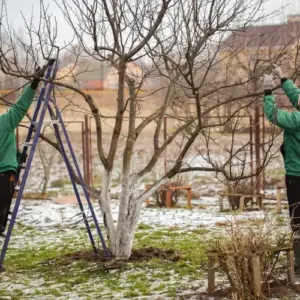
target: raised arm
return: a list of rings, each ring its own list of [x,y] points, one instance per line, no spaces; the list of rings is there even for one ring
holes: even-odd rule
[[[289,112],[282,110],[278,109],[276,104],[274,95],[268,93],[267,92],[264,98],[264,111],[265,115],[270,122],[277,125],[281,128],[288,131],[292,131],[300,129],[300,113],[299,111]]]
[[[296,108],[298,111],[300,107],[299,105],[300,103],[299,101],[300,89],[296,86],[292,80],[284,78],[281,79],[282,84],[282,88],[286,94],[294,108]]]
[[[37,68],[35,77],[36,76],[28,87],[24,89],[23,93],[18,100],[16,104],[11,107],[8,112],[0,116],[0,128],[5,128],[8,130],[13,131],[20,123],[26,114],[33,100],[35,95],[35,91],[39,84],[40,78],[44,76],[44,73],[46,69],[47,65],[42,68]]]
[[[14,130],[19,124],[22,120],[26,114],[34,98],[35,94],[35,90],[31,87],[27,87],[24,91],[23,93],[18,100],[16,104],[15,104],[10,108],[8,112],[0,116],[0,126],[1,128],[5,128],[8,130]]]
[[[275,64],[273,64],[274,70],[273,68],[273,73],[276,77],[281,79],[281,82],[282,88],[285,93],[289,99],[294,108],[296,108],[298,111],[300,107],[299,104],[300,104],[299,100],[300,90],[294,83],[291,79],[288,79],[285,77],[281,68]]]

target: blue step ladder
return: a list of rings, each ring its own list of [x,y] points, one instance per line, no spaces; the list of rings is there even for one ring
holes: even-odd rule
[[[21,157],[16,175],[15,184],[21,179],[19,189],[17,192],[17,196],[9,223],[8,229],[5,235],[4,243],[2,245],[0,260],[0,272],[3,268],[3,264],[19,209],[30,170],[43,125],[47,110],[51,119],[49,123],[53,126],[57,142],[59,146],[60,152],[65,162],[68,172],[81,213],[94,252],[97,256],[99,253],[85,210],[77,187],[76,180],[81,186],[91,214],[93,222],[95,226],[97,234],[101,242],[106,259],[110,256],[109,252],[107,248],[88,192],[77,160],[61,114],[56,104],[55,100],[51,98],[51,94],[55,85],[51,81],[55,79],[58,67],[58,62],[54,59],[49,60],[46,72],[45,81],[38,98],[36,107],[22,152]],[[62,140],[62,135],[65,140],[74,166],[74,170]],[[20,175],[24,171],[22,179]],[[27,162],[24,158],[27,157],[28,152]]]

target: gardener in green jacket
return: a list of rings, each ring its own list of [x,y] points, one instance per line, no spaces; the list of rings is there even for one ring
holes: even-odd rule
[[[268,120],[284,130],[284,142],[281,149],[284,159],[286,174],[285,180],[286,182],[287,195],[289,206],[289,210],[291,221],[291,225],[294,235],[294,244],[295,268],[299,270],[300,268],[300,110],[300,89],[295,85],[293,81],[283,76],[282,69],[275,65],[273,72],[276,77],[281,79],[282,88],[293,106],[297,111],[290,112],[278,109],[276,104],[274,95],[272,94],[273,84],[273,75],[265,75],[264,82],[264,112]]]
[[[35,96],[35,91],[37,88],[41,77],[43,76],[44,68],[37,70],[35,79],[31,83],[23,92],[17,103],[12,106],[8,111],[0,116],[0,235],[3,236],[5,229],[13,195],[15,176],[18,167],[17,154],[17,148],[15,134],[15,130],[26,114]]]

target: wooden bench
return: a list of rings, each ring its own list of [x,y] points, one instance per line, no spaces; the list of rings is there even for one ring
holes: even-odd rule
[[[191,208],[192,190],[191,186],[187,186],[164,186],[158,190],[161,191],[166,191],[166,206],[167,208],[171,208],[172,206],[172,192],[178,190],[186,190],[187,192],[187,205],[190,210]],[[148,184],[149,185],[145,185],[145,189],[146,191],[150,189],[153,186]],[[147,205],[151,204],[149,198],[146,202]]]
[[[242,256],[245,257],[251,258],[252,270],[253,289],[253,293],[255,297],[260,297],[262,293],[261,282],[261,270],[260,257],[263,252],[258,251]],[[216,288],[215,279],[215,273],[218,267],[219,260],[219,256],[224,256],[224,253],[219,254],[211,251],[208,255],[208,293],[210,294],[214,292]],[[287,245],[279,248],[274,248],[270,250],[274,253],[282,252],[286,252],[287,266],[287,279],[290,284],[295,284],[294,263],[294,258],[293,249],[291,245]],[[240,255],[235,253],[228,254],[233,257],[240,257]]]
[[[245,207],[245,198],[251,198],[251,205],[253,206],[255,202],[259,207],[261,209],[263,209],[263,203],[264,195],[262,194],[258,194],[246,195],[238,193],[221,193],[219,199],[219,205],[220,211],[224,211],[224,197],[227,197],[229,205],[230,205],[229,201],[229,197],[231,196],[235,197],[239,197],[239,210],[243,211]]]

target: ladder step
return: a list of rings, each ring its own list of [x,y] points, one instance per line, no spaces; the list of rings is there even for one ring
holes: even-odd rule
[[[37,121],[32,121],[31,124],[32,126],[36,127],[38,123]]]
[[[34,144],[29,142],[25,142],[23,143],[24,147],[32,147],[33,145]]]
[[[61,122],[57,119],[54,120],[44,121],[43,124],[48,125],[59,125],[60,123]],[[31,123],[33,126],[37,126],[39,122],[40,121],[34,121]]]
[[[61,122],[57,119],[55,120],[53,120],[49,121],[49,124],[54,125],[59,125],[60,123]]]

